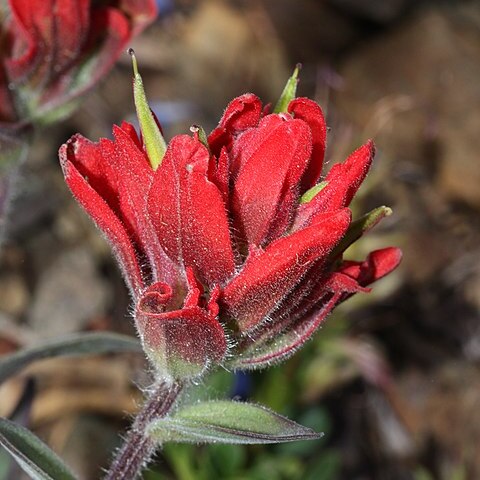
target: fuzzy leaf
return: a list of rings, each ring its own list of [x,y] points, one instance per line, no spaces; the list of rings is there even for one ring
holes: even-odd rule
[[[22,350],[10,355],[2,357],[0,361],[0,383],[9,377],[15,374],[32,362],[43,359],[61,356],[71,356],[91,354],[99,354],[123,351],[138,352],[142,351],[140,343],[137,339],[129,336],[112,333],[83,333],[66,337],[56,340],[34,347]]]
[[[75,476],[56,454],[44,443],[30,431],[4,418],[0,418],[0,443],[12,456],[23,470],[26,473],[34,480],[76,480]]]
[[[210,401],[196,404],[184,408],[171,417],[154,421],[148,429],[151,437],[161,442],[170,441],[174,442],[203,443],[254,444],[276,443],[303,440],[319,439],[322,435],[308,428],[300,425],[260,405],[223,400],[225,401]]]

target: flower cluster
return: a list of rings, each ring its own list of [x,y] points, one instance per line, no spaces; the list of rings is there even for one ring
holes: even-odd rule
[[[104,233],[113,247],[134,299],[136,325],[148,357],[162,375],[176,379],[198,376],[211,364],[223,364],[236,369],[259,368],[287,357],[307,341],[334,307],[355,293],[368,291],[366,286],[390,272],[398,265],[402,254],[394,247],[372,252],[363,262],[345,261],[342,256],[345,249],[390,212],[385,206],[353,222],[349,205],[369,170],[374,154],[374,144],[370,141],[352,153],[345,162],[333,166],[323,179],[322,174],[326,142],[326,126],[321,108],[312,99],[291,97],[280,113],[271,113],[254,94],[244,94],[229,104],[217,128],[207,137],[201,129],[193,128],[194,134],[174,136],[161,158],[153,159],[152,139],[142,128],[143,140],[131,125],[125,122],[113,128],[113,140],[102,139],[96,144],[77,134],[61,147],[60,156],[65,178],[74,195]]]
[[[73,100],[95,85],[111,68],[128,42],[156,17],[155,0],[9,0],[0,7],[0,34],[1,42],[0,65],[0,129],[8,130],[21,127],[30,122],[45,123],[63,114],[74,106]]]

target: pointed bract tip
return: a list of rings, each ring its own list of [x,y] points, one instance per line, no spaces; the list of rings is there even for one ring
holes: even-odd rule
[[[301,64],[297,64],[290,78],[288,79],[283,91],[274,109],[274,113],[286,113],[288,110],[288,106],[291,101],[295,98],[296,94],[296,90],[298,82],[298,75],[301,68]]]
[[[299,81],[298,75],[299,77],[299,73],[302,67],[302,64],[298,63],[297,63],[292,74],[291,79],[293,82],[294,80],[297,85]]]
[[[207,136],[205,130],[201,126],[194,124],[190,126],[190,131],[194,134],[194,138],[204,145],[210,153],[210,148],[209,148]]]
[[[141,76],[138,71],[137,61],[133,49],[129,48],[129,52],[132,58],[134,74],[133,85],[134,97],[134,101],[142,135],[148,159],[153,169],[156,170],[161,163],[166,151],[167,146],[162,134],[148,103]]]
[[[372,156],[373,157],[375,155],[376,151],[376,147],[375,143],[373,139],[369,139],[366,143],[365,145],[370,149]]]
[[[129,55],[130,55],[132,59],[132,63],[134,74],[135,76],[139,75],[137,62],[134,49],[130,47],[127,51]]]

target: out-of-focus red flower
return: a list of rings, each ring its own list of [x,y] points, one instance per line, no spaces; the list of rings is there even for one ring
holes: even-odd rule
[[[384,206],[353,222],[348,206],[369,170],[374,154],[374,147],[371,141],[352,153],[344,163],[336,165],[321,179],[326,141],[326,126],[320,106],[306,98],[292,99],[285,113],[266,113],[259,99],[250,93],[231,101],[216,129],[206,138],[197,131],[193,136],[181,135],[172,139],[158,168],[150,167],[154,163],[133,127],[128,122],[113,128],[113,140],[102,139],[96,144],[77,134],[60,148],[60,157],[66,180],[73,194],[98,225],[112,245],[134,298],[136,323],[147,354],[160,371],[177,378],[200,374],[210,364],[223,363],[238,369],[262,367],[287,357],[308,340],[332,309],[354,293],[367,291],[366,286],[392,271],[400,262],[401,252],[394,247],[373,252],[362,262],[343,261],[343,251],[389,212]]]
[[[73,108],[75,99],[96,84],[111,68],[130,40],[156,17],[156,0],[8,0],[8,5],[0,13],[3,20],[0,26],[1,49],[0,60],[0,127],[7,130],[32,122],[45,123],[61,116]]]

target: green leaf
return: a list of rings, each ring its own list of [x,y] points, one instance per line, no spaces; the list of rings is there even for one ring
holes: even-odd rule
[[[230,401],[211,401],[200,403],[186,407],[178,411],[174,416],[156,420],[149,425],[149,435],[160,442],[170,441],[175,442],[204,443],[255,444],[276,443],[303,440],[317,439],[323,436],[310,429],[302,426],[260,405]]]
[[[142,352],[141,343],[136,338],[114,333],[82,333],[73,335],[56,340],[31,348],[21,350],[10,355],[1,357],[0,364],[0,383],[12,375],[17,373],[32,362],[43,359],[61,356],[73,356],[91,354],[98,354],[125,351],[134,352]]]
[[[302,424],[318,431],[322,431],[324,435],[328,435],[331,421],[326,410],[319,407],[315,407],[305,411],[300,415],[299,420]],[[305,458],[311,455],[319,453],[319,447],[313,442],[296,442],[292,443],[284,443],[277,446],[275,450],[278,453],[283,456],[290,455],[298,458],[302,457]]]
[[[0,443],[12,456],[23,470],[34,480],[75,480],[76,478],[58,456],[44,443],[30,431],[4,418],[0,418]]]
[[[288,80],[280,97],[274,109],[274,113],[278,113],[287,112],[288,106],[290,102],[295,98],[298,81],[298,75],[301,65],[298,63],[292,75]]]
[[[129,53],[132,58],[134,73],[134,81],[133,85],[134,91],[134,101],[143,139],[149,160],[154,171],[161,163],[165,154],[167,146],[155,119],[149,106],[145,92],[142,78],[139,73],[136,58],[133,49],[129,49]]]
[[[13,460],[9,454],[4,450],[0,450],[0,480],[8,480],[8,477],[11,466],[11,464]]]
[[[330,255],[331,258],[335,258],[362,236],[378,224],[383,218],[392,215],[392,209],[385,206],[381,206],[372,210],[360,218],[352,222],[348,230],[340,242],[332,252]]]

